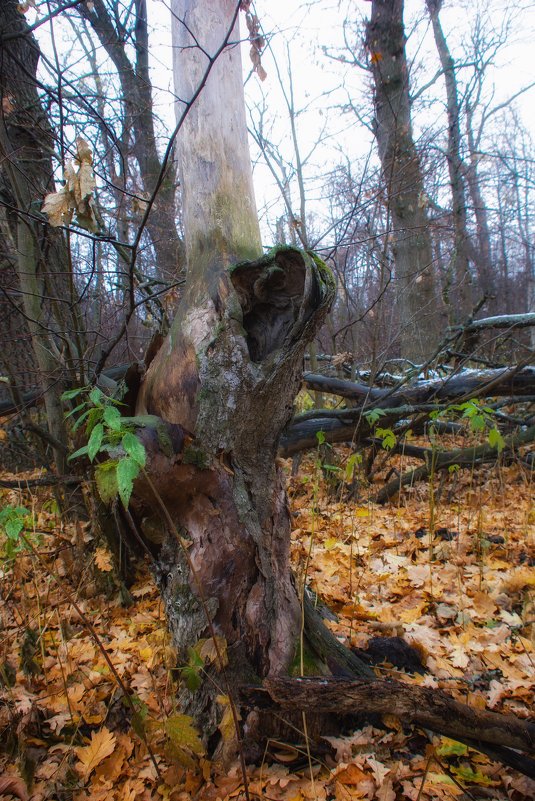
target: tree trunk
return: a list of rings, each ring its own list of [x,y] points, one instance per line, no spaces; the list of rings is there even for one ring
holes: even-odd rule
[[[282,472],[275,462],[280,434],[292,414],[294,396],[299,389],[304,352],[324,318],[335,293],[331,275],[319,258],[286,246],[262,256],[247,143],[240,53],[236,3],[226,0],[212,1],[209,14],[202,0],[177,1],[172,5],[176,23],[174,48],[177,96],[189,103],[205,82],[180,131],[179,146],[189,280],[169,335],[150,366],[139,395],[137,412],[157,415],[169,425],[174,448],[166,456],[145,431],[149,473],[188,552],[171,529],[149,483],[138,480],[133,508],[156,561],[156,573],[174,640],[181,655],[214,630],[226,640],[230,663],[226,673],[232,684],[252,674],[261,677],[286,673],[297,651],[301,609],[289,566],[290,520]],[[208,680],[188,702],[206,734],[214,730],[218,714],[212,684]],[[197,37],[203,51],[194,45],[192,34]],[[207,611],[213,628],[208,628]]]
[[[74,370],[69,377],[68,367],[82,368],[77,358],[82,349],[73,347],[71,338],[79,331],[75,291],[63,234],[37,219],[45,193],[53,191],[53,170],[51,156],[54,144],[53,135],[39,97],[35,78],[39,54],[39,48],[28,27],[17,0],[5,0],[0,5],[0,33],[8,35],[19,34],[3,43],[0,70],[0,91],[4,107],[0,123],[1,185],[8,207],[4,232],[4,245],[9,252],[9,244],[5,239],[9,227],[11,243],[15,246],[14,262],[21,290],[22,313],[28,327],[43,393],[49,432],[54,442],[54,458],[59,474],[66,473],[67,437],[61,401],[63,379],[75,381]]]
[[[457,322],[467,318],[472,308],[471,287],[471,279],[469,265],[470,240],[467,227],[466,201],[461,153],[460,108],[454,62],[441,26],[439,15],[443,0],[426,0],[428,10],[432,24],[435,43],[444,75],[447,101],[448,133],[447,160],[451,189],[454,238],[451,271],[455,281],[455,287],[453,295],[452,313],[453,321]]]
[[[373,0],[371,18],[367,25],[366,40],[375,87],[375,130],[392,229],[398,306],[400,322],[402,355],[412,360],[423,361],[434,352],[441,326],[438,320],[437,307],[439,300],[436,292],[430,236],[425,208],[426,200],[419,157],[414,143],[410,113],[409,90],[403,19],[403,0]]]
[[[481,181],[478,168],[479,156],[476,145],[473,126],[474,108],[467,102],[466,109],[466,122],[467,140],[469,155],[468,162],[465,166],[465,173],[470,196],[473,206],[476,226],[477,242],[477,249],[475,255],[476,266],[481,290],[488,298],[487,308],[492,312],[497,311],[496,296],[496,285],[493,264],[491,242],[487,209],[481,188]]]
[[[162,163],[158,154],[148,56],[148,44],[146,0],[135,0],[136,21],[134,33],[135,63],[130,62],[123,36],[115,26],[104,0],[95,0],[90,4],[81,4],[78,9],[80,14],[92,27],[117,70],[127,117],[132,120],[132,149],[139,168],[143,190],[147,196],[153,196],[162,168]],[[157,274],[169,282],[180,273],[184,265],[183,245],[177,232],[176,185],[175,168],[170,164],[157,194],[157,199],[146,224],[155,252]]]

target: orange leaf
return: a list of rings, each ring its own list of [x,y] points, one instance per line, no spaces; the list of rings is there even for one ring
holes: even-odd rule
[[[92,732],[91,741],[88,746],[76,748],[75,751],[80,761],[76,767],[83,778],[87,778],[95,768],[99,764],[114,751],[116,743],[116,736],[105,727],[98,732]]]

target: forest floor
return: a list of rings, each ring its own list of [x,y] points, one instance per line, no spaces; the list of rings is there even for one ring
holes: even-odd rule
[[[535,656],[534,477],[521,463],[456,473],[435,482],[434,496],[427,483],[406,490],[388,506],[380,507],[367,500],[373,489],[357,482],[351,499],[347,482],[336,483],[349,452],[338,448],[331,456],[336,465],[321,468],[318,454],[305,457],[296,476],[290,476],[291,461],[286,462],[293,518],[292,557],[298,581],[305,580],[332,611],[327,625],[354,647],[374,655],[378,674],[441,689],[470,704],[527,718],[532,708]],[[0,653],[0,798],[99,800],[225,801],[244,797],[239,764],[223,767],[205,758],[195,733],[176,707],[177,670],[160,600],[147,567],[130,589],[133,603],[126,606],[111,578],[111,556],[102,545],[93,552],[100,580],[95,582],[95,569],[78,571],[71,558],[71,543],[91,538],[88,529],[62,523],[51,490],[1,490],[0,507],[24,505],[31,512],[33,553],[25,550],[1,562]],[[534,799],[535,783],[459,743],[412,727],[390,715],[342,736],[329,738],[321,758],[282,743],[272,743],[263,764],[248,767],[250,797],[276,801],[476,799]],[[109,668],[104,652],[132,696],[136,711],[134,716]],[[375,490],[383,483],[386,469],[377,474]]]

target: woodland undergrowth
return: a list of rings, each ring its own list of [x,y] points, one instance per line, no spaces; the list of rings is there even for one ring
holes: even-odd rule
[[[360,466],[353,463],[350,483],[344,469],[352,453],[342,446],[327,454],[311,453],[302,460],[297,475],[291,475],[292,460],[285,461],[293,519],[292,558],[298,582],[307,581],[334,632],[376,664],[376,674],[443,689],[470,705],[530,717],[535,669],[534,477],[526,465],[515,463],[449,473],[443,480],[407,488],[386,507],[369,501],[393,468],[406,469],[410,462],[391,455],[369,486],[359,475]],[[243,797],[244,788],[238,764],[225,766],[209,761],[189,720],[177,709],[177,687],[211,659],[210,648],[202,644],[183,671],[177,669],[157,591],[147,567],[138,574],[126,600],[113,578],[111,554],[101,542],[94,548],[89,526],[62,521],[51,489],[0,490],[0,508],[25,507],[24,536],[32,548],[7,549],[2,539],[0,630],[0,797],[43,799],[212,801]],[[521,800],[535,797],[535,783],[466,746],[411,727],[391,715],[340,736],[325,738],[321,752],[281,742],[269,743],[263,764],[248,766],[249,795],[275,801],[376,799],[380,801],[483,798]],[[72,564],[72,544],[85,541],[92,560],[81,572]],[[230,726],[222,697],[222,734]],[[111,673],[103,649],[113,663],[123,688]],[[73,601],[97,634],[92,636]],[[125,703],[124,687],[133,703]]]

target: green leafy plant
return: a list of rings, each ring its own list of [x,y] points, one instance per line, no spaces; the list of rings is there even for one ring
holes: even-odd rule
[[[107,453],[109,458],[97,464],[95,472],[95,478],[98,491],[103,501],[107,503],[111,502],[118,494],[124,506],[128,506],[132,492],[134,481],[146,464],[146,449],[134,433],[139,424],[135,418],[122,417],[119,409],[121,402],[104,394],[100,389],[96,387],[90,390],[83,388],[64,393],[63,400],[71,400],[77,397],[87,395],[66,417],[71,417],[79,413],[72,430],[77,430],[84,422],[87,443],[72,454],[68,460],[87,456],[92,463],[99,453]]]
[[[468,421],[470,430],[474,434],[480,434],[484,432],[488,432],[487,439],[490,446],[494,448],[500,453],[505,446],[503,437],[496,425],[496,412],[490,407],[483,404],[476,398],[468,400],[462,403],[449,405],[446,409],[430,413],[431,420],[446,419],[464,419]]]
[[[365,413],[365,418],[368,424],[376,436],[381,439],[381,447],[386,450],[391,450],[396,446],[397,438],[394,432],[390,427],[384,428],[376,425],[380,419],[380,418],[385,416],[386,412],[379,408],[374,408]]]
[[[375,432],[376,436],[382,440],[381,444],[383,449],[387,450],[391,450],[396,445],[397,439],[395,434],[391,428],[386,428],[376,427]]]
[[[28,547],[21,535],[24,530],[28,527],[28,520],[30,513],[26,508],[19,506],[15,507],[10,505],[3,508],[0,512],[0,530],[4,533],[6,538],[4,543],[3,554],[4,559],[8,561],[12,560],[22,551]]]
[[[379,408],[375,408],[365,413],[365,418],[370,426],[373,427],[378,421],[381,417],[386,415],[385,411]]]

